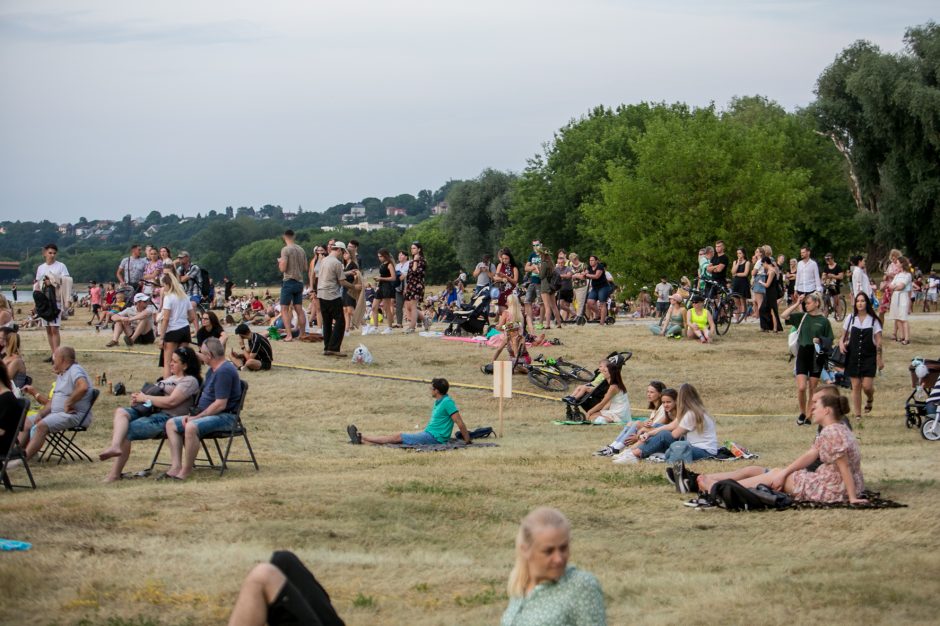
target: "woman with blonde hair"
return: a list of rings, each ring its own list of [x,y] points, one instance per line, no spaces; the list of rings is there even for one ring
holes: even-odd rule
[[[0,332],[0,335],[3,339],[2,345],[3,349],[3,361],[12,382],[18,387],[22,388],[26,381],[27,376],[25,363],[20,351],[20,338],[17,332]]]
[[[516,293],[512,291],[506,299],[506,307],[501,314],[495,327],[503,333],[493,360],[497,360],[502,351],[506,349],[516,365],[527,364],[531,361],[525,345],[523,308]]]
[[[593,574],[569,565],[571,525],[567,518],[557,508],[539,507],[529,513],[521,522],[515,544],[516,561],[508,579],[509,604],[501,618],[501,626],[584,625],[605,626],[607,622],[603,594],[600,584]]]
[[[182,346],[186,346],[192,342],[190,325],[195,323],[196,319],[192,304],[175,274],[166,273],[160,278],[162,293],[162,318],[160,322],[160,340],[162,349],[160,366],[163,367],[163,378],[169,378],[171,374],[170,370],[171,356],[176,349]]]
[[[13,313],[12,308],[7,298],[0,292],[0,327],[9,323],[13,320]]]
[[[889,254],[889,259],[885,267],[883,279],[879,286],[883,293],[881,303],[883,311],[891,306],[893,293],[892,284],[894,278],[903,271],[900,259],[902,255],[901,251],[896,249],[892,249]],[[892,339],[898,340],[895,335]]]

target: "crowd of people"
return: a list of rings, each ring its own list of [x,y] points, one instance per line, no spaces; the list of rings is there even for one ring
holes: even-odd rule
[[[687,466],[719,454],[717,426],[697,388],[688,382],[673,388],[658,380],[646,386],[648,417],[634,413],[623,377],[624,356],[615,353],[600,361],[595,381],[577,388],[567,400],[572,406],[604,385],[585,417],[589,422],[622,424],[616,437],[593,454],[627,466],[660,454],[668,465],[667,475],[679,493],[708,493],[715,484],[731,479],[746,487],[765,485],[804,501],[865,503],[860,450],[850,419],[872,411],[876,371],[883,369],[884,324],[894,320],[892,339],[906,345],[910,340],[908,317],[917,293],[923,296],[925,311],[937,305],[937,275],[917,276],[902,253],[893,250],[882,281],[876,286],[867,273],[864,257],[854,257],[845,269],[828,254],[819,265],[805,246],[797,259],[775,258],[769,246],[758,247],[750,257],[739,247],[732,261],[721,241],[700,250],[696,280],[673,285],[664,276],[650,293],[643,289],[635,302],[641,315],[660,315],[662,322],[651,327],[654,333],[709,344],[715,339],[715,321],[708,303],[726,287],[742,311],[756,316],[764,333],[778,333],[790,326],[799,423],[818,427],[810,448],[783,469],[752,466],[715,474],[696,474]],[[276,262],[283,279],[277,302],[261,302],[261,295],[235,296],[226,277],[219,295],[185,250],[173,258],[170,249],[134,246],[116,269],[114,283],[88,285],[89,324],[111,332],[107,346],[158,344],[163,375],[156,384],[130,395],[130,404],[114,410],[111,441],[97,456],[112,462],[105,481],[120,481],[134,442],[166,435],[172,462],[160,479],[183,482],[191,475],[202,436],[232,428],[244,390],[239,371],[270,370],[274,359],[271,337],[251,331],[256,324],[278,329],[274,338],[287,342],[322,335],[324,355],[343,357],[342,344],[349,328],[386,326],[382,333],[414,332],[423,319],[439,319],[463,303],[464,274],[437,296],[426,294],[427,262],[420,242],[413,242],[408,253],[378,250],[376,284],[365,281],[356,240],[315,246],[310,260],[289,229]],[[15,438],[27,461],[37,454],[50,434],[91,423],[94,381],[77,361],[74,349],[61,343],[60,326],[72,307],[74,286],[54,244],[49,244],[35,276],[36,312],[46,333],[55,383],[47,395],[31,384],[10,305],[0,295],[0,451],[7,451]],[[490,299],[494,325],[504,333],[498,348],[522,359],[528,337],[581,317],[604,324],[612,306],[614,279],[596,255],[582,262],[577,254],[550,250],[537,241],[522,264],[506,248],[499,251],[497,264],[487,254],[473,270],[473,293]],[[571,525],[560,511],[541,507],[523,518],[516,541],[516,562],[507,584],[510,599],[503,624],[605,623],[604,599],[597,578],[568,564]],[[342,623],[323,588],[294,555],[276,552],[270,563],[254,569],[244,583],[229,624],[278,623]],[[429,388],[434,405],[425,430],[416,433],[366,434],[350,423],[346,431],[352,444],[434,445],[448,442],[455,431],[467,445],[473,441],[444,378],[434,378]],[[838,341],[825,311],[825,294],[839,294],[844,281],[852,292]],[[844,354],[844,373],[851,383],[851,398],[842,397],[837,387],[820,383],[834,347]],[[18,395],[31,397],[36,404],[20,433],[12,422]],[[240,314],[231,337],[210,304],[219,301]],[[711,498],[693,500],[695,507],[713,506]]]

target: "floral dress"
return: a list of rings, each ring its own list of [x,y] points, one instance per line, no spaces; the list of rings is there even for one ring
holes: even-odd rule
[[[836,462],[839,457],[846,457],[855,486],[855,492],[857,496],[865,489],[860,465],[861,457],[857,440],[849,429],[842,422],[823,427],[812,446],[819,452],[819,459],[822,464],[814,473],[803,469],[792,474],[795,487],[794,498],[800,501],[829,502],[840,502],[848,500],[848,495]]]
[[[425,284],[424,284],[427,265],[423,256],[418,256],[410,265],[406,278],[405,288],[403,294],[404,300],[415,301],[423,301]]]

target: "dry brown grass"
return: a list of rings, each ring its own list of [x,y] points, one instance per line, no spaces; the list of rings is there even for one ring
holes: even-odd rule
[[[1,622],[13,624],[223,624],[245,572],[275,549],[293,549],[315,570],[349,624],[496,624],[506,603],[505,588],[517,521],[536,504],[551,504],[568,513],[574,525],[573,562],[594,572],[604,585],[610,624],[647,623],[935,622],[940,604],[930,582],[940,577],[937,488],[938,448],[903,426],[902,407],[909,388],[908,363],[914,354],[936,357],[940,325],[937,316],[912,321],[915,342],[909,347],[888,346],[886,375],[877,380],[876,410],[861,432],[865,475],[871,487],[911,506],[907,509],[856,512],[843,510],[742,514],[688,510],[668,487],[659,464],[623,468],[589,455],[615,435],[615,427],[558,427],[550,421],[560,416],[559,404],[517,397],[506,404],[506,436],[497,448],[426,454],[346,445],[345,427],[351,421],[367,432],[409,431],[426,421],[431,402],[425,385],[289,370],[245,375],[252,384],[246,415],[261,472],[240,465],[221,478],[202,471],[184,485],[142,479],[103,486],[104,463],[35,467],[39,490],[0,496],[0,536],[33,542],[33,550],[0,558],[0,587],[5,591]],[[591,365],[611,348],[626,348],[636,353],[626,368],[631,400],[641,406],[646,381],[695,382],[718,421],[720,439],[734,439],[761,454],[761,464],[784,465],[811,444],[812,430],[794,426],[795,404],[783,339],[761,336],[753,325],[733,328],[727,339],[708,347],[653,338],[642,324],[619,324],[612,328],[566,328],[556,333],[566,345],[544,351]],[[378,362],[361,370],[487,384],[479,369],[490,353],[476,346],[398,335],[365,337]],[[159,374],[152,357],[81,351],[101,348],[107,339],[75,324],[66,330],[66,343],[77,347],[85,369],[137,386]],[[485,392],[457,389],[452,393],[470,426],[496,425],[495,401]],[[98,452],[109,438],[111,413],[126,399],[102,395],[92,430],[79,439],[88,452]],[[276,345],[276,361],[318,367],[355,367],[319,356],[319,345]],[[46,388],[53,378],[36,351],[27,360],[40,388]],[[155,444],[137,442],[128,470],[147,466]],[[40,332],[25,332],[27,350],[46,346]],[[533,389],[517,376],[517,390]]]

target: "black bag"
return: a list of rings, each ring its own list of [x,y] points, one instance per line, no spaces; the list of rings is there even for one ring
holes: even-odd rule
[[[166,395],[164,387],[158,383],[156,384],[144,383],[140,391],[146,395],[157,396],[164,396]],[[130,406],[141,417],[145,417],[151,415],[159,410],[151,404],[149,406],[142,403],[135,403]]]
[[[494,429],[491,427],[481,427],[468,432],[471,440],[486,438],[494,434]]]
[[[844,367],[846,363],[847,357],[846,353],[842,352],[839,345],[834,345],[831,350],[829,357],[829,362],[833,365],[840,367]]]
[[[746,488],[736,481],[729,479],[717,482],[712,488],[709,495],[717,505],[729,511],[749,511],[775,509],[780,510],[791,506],[793,502],[792,498],[787,494],[775,491],[765,485],[760,485],[756,488]]]
[[[51,285],[46,285],[41,291],[37,290],[33,292],[33,298],[35,307],[36,315],[47,322],[54,322],[59,315],[60,311],[57,302],[57,297],[55,292],[55,288]]]

